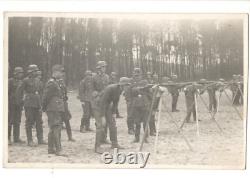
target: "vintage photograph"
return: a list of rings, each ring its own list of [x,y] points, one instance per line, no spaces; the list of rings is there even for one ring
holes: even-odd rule
[[[5,99],[6,107],[4,121],[4,166],[12,168],[21,167],[36,167],[55,168],[59,167],[76,168],[179,168],[212,169],[246,169],[246,143],[248,67],[248,14],[153,14],[77,13],[23,13],[5,12],[4,17],[4,50],[5,54],[4,63],[6,72],[5,81]]]

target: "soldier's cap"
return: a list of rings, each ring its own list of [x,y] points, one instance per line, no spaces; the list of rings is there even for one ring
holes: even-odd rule
[[[14,71],[14,75],[18,74],[19,73],[23,73],[24,72],[22,67],[15,67]]]
[[[113,76],[116,76],[118,74],[115,72],[111,72],[112,77]]]
[[[38,65],[32,64],[28,66],[27,73],[35,72],[39,70],[37,66]]]
[[[92,74],[93,73],[89,70],[86,70],[85,73],[86,76],[91,76]]]
[[[56,72],[56,71],[60,72],[64,72],[64,67],[60,64],[55,64],[54,66],[53,64],[52,71],[52,72]]]
[[[106,65],[108,64],[104,61],[98,61],[97,64],[96,68],[99,69],[102,67],[108,66]]]
[[[129,78],[125,77],[121,77],[119,81],[119,85],[130,85],[131,83],[129,82],[131,82]]]

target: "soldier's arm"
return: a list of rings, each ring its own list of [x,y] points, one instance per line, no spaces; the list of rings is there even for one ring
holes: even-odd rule
[[[109,105],[110,104],[109,101],[111,97],[112,93],[113,94],[112,90],[113,92],[112,88],[106,88],[103,92],[101,96],[100,97],[100,110],[101,116],[104,116],[105,115],[105,111]]]
[[[17,99],[17,103],[21,105],[23,104],[24,93],[26,82],[25,78],[24,80],[20,86],[18,86],[18,87],[15,94]]]

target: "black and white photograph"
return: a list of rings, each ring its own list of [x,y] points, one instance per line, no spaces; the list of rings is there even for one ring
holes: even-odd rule
[[[6,70],[4,100],[6,110],[4,116],[4,166],[14,168],[29,168],[33,167],[58,168],[182,168],[193,169],[226,169],[243,170],[246,166],[246,156],[248,64],[248,14],[230,13],[218,14],[146,13],[46,13],[4,12],[4,66]]]

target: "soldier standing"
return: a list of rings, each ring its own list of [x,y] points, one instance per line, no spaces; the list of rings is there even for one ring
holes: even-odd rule
[[[179,112],[178,108],[177,110],[177,105],[179,94],[179,86],[177,85],[172,85],[174,86],[170,86],[170,91],[172,98],[172,112]],[[177,75],[172,75],[172,80],[175,84],[178,80],[177,79]]]
[[[129,79],[125,77],[122,77],[119,82],[118,84],[112,84],[106,87],[100,95],[99,99],[97,101],[97,107],[92,111],[94,111],[94,115],[96,122],[96,126],[97,130],[96,131],[95,152],[98,153],[103,153],[103,151],[101,147],[102,135],[105,131],[105,125],[107,124],[108,127],[110,132],[110,139],[112,143],[112,147],[110,148],[115,148],[122,149],[122,147],[118,144],[117,135],[117,130],[115,118],[116,113],[116,109],[118,105],[119,97],[122,92],[129,84]]]
[[[109,85],[110,81],[109,76],[105,73],[106,71],[106,67],[107,65],[105,61],[98,61],[96,69],[97,69],[97,73],[93,78],[93,89],[92,96],[93,98],[92,103],[93,109],[97,107],[96,104],[96,102],[99,98],[101,93],[104,89],[105,87]],[[107,125],[105,128],[105,135],[104,133],[102,142],[104,143],[108,143],[107,138]]]
[[[65,104],[63,100],[63,92],[60,87],[59,80],[63,78],[63,73],[62,73],[60,65],[54,65],[52,69],[52,77],[47,83],[45,87],[42,104],[42,110],[47,113],[49,130],[48,137],[48,154],[55,154],[58,156],[65,156],[67,155],[62,152],[61,143],[61,133],[62,125],[65,109]]]
[[[84,133],[84,128],[85,130],[86,131],[92,131],[92,129],[90,129],[90,119],[93,113],[92,112],[92,104],[91,106],[93,88],[93,83],[92,72],[89,70],[88,69],[85,73],[85,75],[84,79],[80,82],[79,93],[79,98],[82,104],[83,114],[81,121],[80,130],[80,132]]]
[[[41,108],[40,93],[42,90],[41,86],[38,81],[36,77],[37,77],[37,73],[38,69],[37,65],[33,64],[32,64],[28,66],[28,75],[29,76],[24,79],[22,84],[18,90],[19,96],[24,96],[24,105],[26,120],[25,125],[28,144],[28,146],[35,146],[32,136],[32,128],[35,123],[36,128],[38,144],[46,144],[43,139],[43,131],[41,113]]]
[[[13,126],[13,137],[14,143],[23,143],[25,142],[20,139],[20,127],[22,111],[23,107],[23,103],[22,96],[20,97],[17,96],[17,91],[18,87],[22,85],[23,80],[23,68],[21,67],[15,67],[14,72],[14,77],[9,79],[8,83],[9,87],[8,88],[8,100],[9,106],[8,111],[9,109],[8,115],[9,113],[8,120],[8,136],[9,144],[11,144],[11,140],[12,128]]]
[[[134,119],[136,127],[135,132],[135,137],[134,142],[136,143],[140,141],[140,134],[141,124],[143,124],[144,132],[146,129],[146,124],[150,102],[152,98],[152,95],[148,88],[144,88],[146,87],[148,83],[147,80],[141,80],[132,88],[133,104],[133,110],[132,115]],[[147,139],[145,141],[147,144]],[[149,135],[146,132],[147,136]]]
[[[110,84],[117,84],[118,82],[117,73],[115,72],[111,72],[110,79]],[[117,118],[123,118],[120,114],[117,106],[116,117]]]

